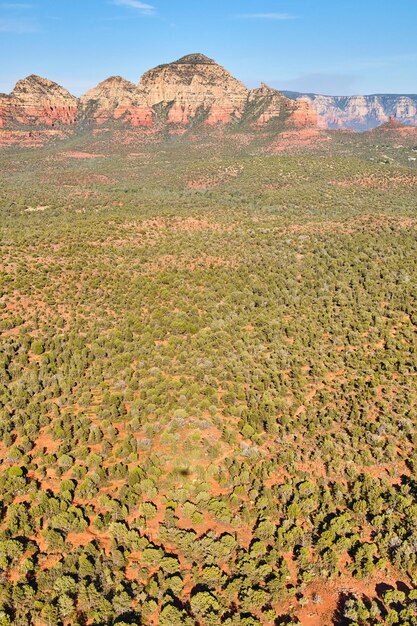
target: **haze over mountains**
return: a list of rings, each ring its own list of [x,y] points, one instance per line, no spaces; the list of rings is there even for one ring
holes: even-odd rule
[[[318,114],[318,123],[321,128],[351,128],[357,131],[365,131],[376,127],[387,122],[392,115],[398,122],[409,125],[417,125],[417,95],[380,94],[360,96],[332,96],[286,91],[281,92],[288,97],[295,100],[308,100]]]

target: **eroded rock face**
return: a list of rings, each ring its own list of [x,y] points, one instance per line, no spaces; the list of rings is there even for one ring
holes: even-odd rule
[[[417,125],[417,96],[412,97],[404,96],[399,96],[393,104],[393,113],[396,119],[408,124]]]
[[[244,85],[211,59],[200,54],[193,54],[184,57],[175,62],[159,66],[147,72],[142,76],[138,89],[145,98],[149,106],[164,105],[169,108],[167,121],[170,123],[186,125],[199,116],[205,116],[207,124],[229,123],[233,116],[239,117],[245,105],[249,91]]]
[[[11,94],[0,98],[0,115],[2,126],[36,126],[43,127],[66,126],[74,124],[76,120],[78,104],[77,99],[66,90],[53,81],[38,76],[32,75],[17,83]]]
[[[248,99],[248,107],[250,111],[249,115],[253,118],[253,122],[258,126],[265,126],[273,119],[286,117],[289,110],[289,104],[292,108],[293,103],[278,92],[268,86],[262,82],[260,88],[252,90],[249,94]]]
[[[9,96],[5,94],[0,94],[0,128],[4,128],[4,127],[7,123],[10,110],[9,99],[10,101],[10,96]]]
[[[317,125],[317,115],[312,107],[306,100],[302,100],[294,102],[276,90],[261,82],[261,87],[253,90],[249,93],[248,102],[249,115],[252,119],[256,127],[265,127],[274,121],[281,122],[285,127],[304,128]]]
[[[318,125],[323,128],[352,128],[358,131],[368,130],[386,123],[391,115],[401,123],[411,125],[417,125],[417,96],[383,95],[359,96],[327,96],[307,94],[307,95],[291,92],[284,92],[293,99],[302,98],[308,100],[317,113],[318,117]]]
[[[417,125],[417,96],[378,95],[342,97],[286,92],[282,93],[263,84],[257,89],[250,90],[215,61],[201,54],[191,54],[171,63],[161,65],[145,73],[137,85],[117,76],[107,79],[78,99],[54,82],[34,75],[18,82],[10,95],[0,94],[0,128],[8,130],[52,128],[78,128],[87,125],[100,129],[113,125],[157,130],[162,128],[171,133],[181,133],[191,126],[239,126],[254,130],[302,129],[316,127],[342,129],[367,130],[385,124],[392,115],[400,124]]]
[[[171,63],[159,66],[145,73],[137,86],[119,76],[108,78],[78,99],[57,84],[37,76],[31,76],[19,82],[11,94],[0,96],[0,127],[8,129],[40,127],[71,126],[75,128],[88,126],[107,127],[115,123],[126,126],[158,129],[163,128],[172,133],[183,132],[191,126],[211,126],[242,125],[253,129],[278,128],[275,121],[284,127],[300,128],[314,126],[316,122],[316,114],[308,102],[291,100],[264,84],[258,89],[250,90],[216,62],[201,54],[191,54]]]
[[[309,102],[305,99],[301,99],[297,101],[298,107],[292,111],[290,118],[289,124],[294,126],[298,128],[305,128],[319,125],[318,124],[318,117],[316,112]]]
[[[245,122],[261,128],[277,118],[293,126],[309,126],[316,123],[316,114],[306,101],[294,102],[263,83],[259,89],[250,90],[216,62],[201,54],[191,54],[172,63],[159,66],[145,73],[138,86],[139,91],[143,94],[150,107],[160,107],[167,110],[167,123],[186,126],[197,119],[208,125],[226,125],[232,123]]]
[[[417,127],[403,124],[398,121],[395,116],[391,115],[388,121],[380,126],[371,130],[370,132],[374,137],[377,136],[381,138],[385,135],[397,138],[403,138],[405,139],[417,137]]]
[[[120,120],[133,126],[143,126],[147,127],[152,126],[152,109],[148,107],[146,102],[142,95],[138,91],[135,85],[119,76],[109,78],[102,82],[96,87],[92,89],[79,99],[79,116],[81,120],[87,120],[95,124],[101,125],[112,120]]]

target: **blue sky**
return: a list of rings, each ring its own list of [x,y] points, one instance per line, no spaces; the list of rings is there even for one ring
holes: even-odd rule
[[[417,0],[404,0],[394,3],[390,0],[69,0],[0,0],[0,91],[9,92],[19,78],[35,73],[57,81],[77,96],[108,76],[118,74],[136,82],[145,70],[192,52],[201,52],[215,59],[251,88],[262,80],[277,88],[333,94],[386,93],[417,93]]]

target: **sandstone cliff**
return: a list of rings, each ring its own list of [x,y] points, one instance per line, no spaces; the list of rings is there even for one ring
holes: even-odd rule
[[[301,128],[313,126],[317,125],[317,116],[313,108],[304,100],[294,102],[279,92],[262,82],[261,87],[250,91],[248,95],[248,108],[250,112],[247,115],[257,127],[264,127],[271,123],[276,122],[283,124],[287,127]]]
[[[149,106],[167,110],[166,122],[174,124],[187,125],[193,121],[201,121],[208,125],[247,124],[251,123],[258,127],[264,127],[274,119],[290,126],[308,126],[316,124],[316,115],[313,108],[306,101],[294,102],[264,84],[258,89],[250,90],[216,62],[201,54],[191,54],[171,63],[157,67],[144,74],[138,86],[139,91],[143,94]]]
[[[78,106],[77,99],[66,90],[53,81],[38,76],[32,75],[18,82],[10,95],[0,95],[0,126],[5,127],[14,127],[18,126],[37,127],[67,126],[75,123]]]
[[[277,91],[263,84],[259,89],[250,90],[215,61],[201,54],[191,54],[171,63],[161,65],[145,73],[137,86],[119,76],[108,78],[77,100],[63,88],[49,80],[34,76],[19,81],[11,95],[0,95],[0,127],[10,130],[40,128],[72,126],[76,129],[88,127],[110,127],[114,125],[159,129],[163,128],[169,132],[184,132],[190,127],[236,127],[276,131],[288,128],[301,128],[315,126],[317,121],[315,111],[306,100],[295,101],[289,99]]]
[[[0,94],[0,128],[7,130],[30,130],[54,128],[73,128],[119,126],[159,130],[163,128],[169,132],[185,132],[189,127],[208,126],[247,128],[253,130],[277,131],[294,128],[350,128],[361,131],[377,127],[387,122],[391,115],[402,124],[417,125],[417,96],[383,95],[340,97],[277,91],[262,83],[259,89],[250,90],[215,61],[201,54],[190,54],[176,61],[155,67],[144,74],[137,85],[117,76],[105,80],[78,99],[54,82],[34,75],[18,82],[10,95]]]
[[[205,115],[207,124],[214,124],[218,122],[225,124],[229,123],[233,117],[239,118],[245,105],[248,95],[248,89],[228,72],[212,60],[202,54],[193,54],[184,57],[175,62],[159,66],[147,72],[142,76],[138,89],[144,96],[151,107],[158,105],[165,105],[169,108],[167,121],[172,123],[187,124],[199,114]]]
[[[96,87],[90,90],[79,99],[79,120],[85,120],[100,125],[113,120],[120,120],[133,126],[152,126],[152,109],[148,106],[146,101],[142,95],[138,91],[135,85],[119,76],[107,78]]]
[[[6,125],[10,124],[10,96],[4,94],[0,94],[0,128],[4,128]]]
[[[301,98],[308,101],[317,113],[319,126],[323,128],[352,128],[358,131],[368,130],[386,123],[392,115],[401,123],[411,125],[417,125],[417,95],[381,95],[359,96],[325,96],[313,94],[303,94],[296,92],[282,92],[295,101]]]

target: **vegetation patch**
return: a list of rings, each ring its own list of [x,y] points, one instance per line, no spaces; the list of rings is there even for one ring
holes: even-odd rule
[[[417,266],[416,205],[413,165],[405,167],[406,147],[396,163],[380,164],[364,139],[360,154],[349,135],[338,152],[266,156],[262,145],[255,154],[232,152],[226,143],[214,151],[209,139],[204,151],[189,140],[116,146],[103,134],[68,140],[67,152],[108,154],[105,159],[60,159],[56,144],[36,151],[11,149],[1,154],[0,220],[0,624],[26,626],[216,625],[414,625],[417,590],[416,387]],[[216,182],[188,189],[189,180]]]

